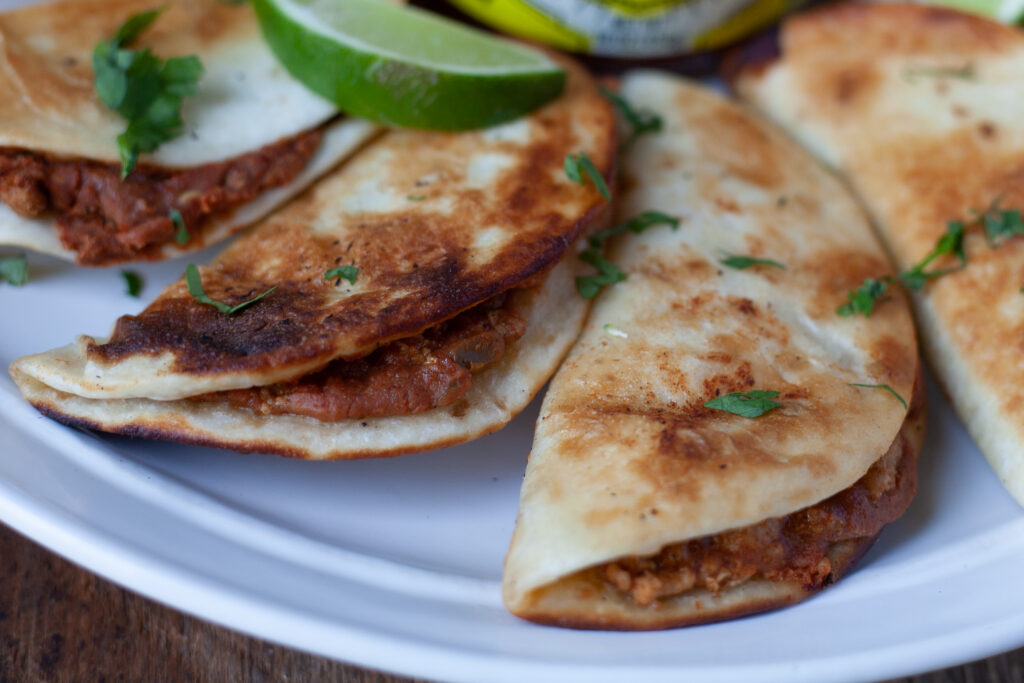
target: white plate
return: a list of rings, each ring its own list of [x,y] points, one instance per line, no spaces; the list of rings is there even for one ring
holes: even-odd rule
[[[84,434],[44,419],[23,401],[8,377],[0,372],[0,520],[81,565],[142,594],[230,628],[326,656],[407,675],[457,681],[743,681],[836,681],[881,679],[942,667],[1024,645],[1024,590],[1017,579],[1024,564],[1024,513],[1002,488],[940,394],[933,389],[919,493],[907,516],[887,529],[855,573],[817,597],[787,610],[722,624],[656,633],[577,632],[531,625],[506,614],[500,600],[501,564],[514,523],[519,487],[539,402],[501,433],[460,447],[392,460],[339,463],[313,463]],[[136,312],[183,271],[186,259],[135,268],[147,277],[143,301],[126,298],[118,269],[89,270],[31,255],[32,281],[20,290],[0,283],[0,367],[19,356],[66,344],[78,333],[106,334],[117,315]],[[190,257],[197,264],[210,261],[213,250]],[[19,3],[0,0],[0,10]]]
[[[575,632],[523,623],[502,610],[499,591],[502,560],[512,529],[537,403],[502,433],[456,448],[391,460],[318,463],[92,435],[68,429],[36,414],[5,376],[0,381],[0,519],[74,562],[161,602],[240,631],[330,657],[413,676],[466,681],[758,681],[836,681],[886,678],[946,666],[1024,645],[1024,591],[1018,579],[1024,560],[1024,514],[999,484],[938,391],[931,391],[931,411],[918,495],[907,516],[889,527],[852,575],[815,598],[793,608],[728,623],[656,633]],[[117,315],[136,312],[184,269],[185,260],[138,267],[148,280],[143,301],[126,298],[118,269],[90,270],[31,255],[32,280],[22,289],[0,284],[0,362],[69,342],[77,333],[106,334]],[[213,250],[191,257],[196,263],[211,260]]]

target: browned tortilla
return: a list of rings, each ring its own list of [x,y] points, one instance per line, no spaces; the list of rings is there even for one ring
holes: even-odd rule
[[[994,205],[1007,210],[1024,210],[1024,106],[1019,95],[1024,89],[1024,31],[971,14],[906,3],[837,3],[791,18],[779,33],[780,54],[775,60],[741,70],[735,82],[739,92],[845,176],[862,198],[899,270],[909,270],[931,252],[954,220],[969,225],[964,245],[968,266],[931,281],[912,296],[924,348],[951,401],[1003,484],[1024,503],[1024,370],[1021,342],[1024,337],[1024,240],[1018,234],[992,249],[976,219]],[[958,268],[957,260],[947,255],[931,264],[932,269]]]
[[[680,227],[655,226],[639,234],[626,233],[611,243],[607,257],[627,274],[626,280],[605,289],[596,300],[583,332],[552,381],[541,411],[523,485],[518,520],[505,565],[503,596],[513,614],[532,620],[586,628],[658,628],[717,620],[800,600],[842,575],[882,527],[903,513],[914,490],[914,469],[922,441],[923,409],[914,329],[905,296],[895,290],[869,319],[836,315],[848,289],[891,270],[863,212],[841,183],[779,131],[719,95],[667,73],[633,72],[622,80],[622,94],[631,104],[662,116],[663,131],[638,137],[624,156],[619,221],[653,210],[680,218]],[[714,398],[749,391],[777,392],[777,408],[756,416],[737,415],[705,405]],[[728,255],[766,259],[781,264],[733,268],[723,263]],[[832,510],[835,525],[808,521]],[[884,389],[854,385],[887,385],[911,406]],[[781,543],[795,544],[790,553],[777,550]]]
[[[261,386],[300,377],[338,358],[357,358],[394,339],[415,335],[494,295],[519,286],[561,261],[574,241],[608,205],[591,183],[580,185],[567,178],[563,161],[568,154],[586,153],[601,173],[612,180],[616,140],[611,108],[582,68],[566,63],[570,75],[564,96],[523,119],[492,129],[456,134],[398,130],[387,133],[303,196],[231,245],[214,263],[200,269],[207,296],[235,305],[274,286],[272,294],[242,313],[229,316],[195,300],[182,280],[170,286],[140,315],[120,318],[108,342],[86,338],[80,346],[18,361],[23,371],[58,389],[90,398],[139,397],[174,399],[220,390]],[[358,268],[357,282],[323,278],[328,269],[349,264]]]

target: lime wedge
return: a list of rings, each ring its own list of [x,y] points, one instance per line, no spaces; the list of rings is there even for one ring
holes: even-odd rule
[[[1019,23],[1024,17],[1024,0],[932,0],[933,4],[943,5],[986,16],[1004,23]]]
[[[566,73],[540,52],[455,23],[425,11],[380,0],[252,0],[266,40],[285,68],[305,85],[349,113],[389,125],[440,130],[461,130],[490,126],[519,117],[556,97],[564,89]]]

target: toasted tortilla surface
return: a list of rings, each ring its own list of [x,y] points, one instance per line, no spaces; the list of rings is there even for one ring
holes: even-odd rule
[[[835,309],[866,276],[889,273],[886,258],[859,206],[837,180],[786,137],[746,111],[699,86],[665,74],[637,71],[622,80],[624,98],[663,117],[663,131],[638,138],[626,155],[618,215],[621,220],[653,209],[682,219],[677,231],[661,226],[613,241],[607,257],[629,276],[599,295],[581,336],[549,387],[540,417],[522,491],[517,526],[506,561],[503,589],[506,606],[520,617],[587,627],[648,628],[710,620],[790,602],[807,595],[800,587],[749,582],[712,599],[687,597],[649,609],[632,603],[619,611],[597,592],[551,603],[539,597],[562,581],[584,569],[624,557],[653,555],[666,546],[747,526],[808,507],[851,486],[893,446],[907,419],[906,408],[891,393],[852,384],[886,385],[910,401],[918,369],[915,334],[907,303],[899,290],[879,305],[871,319],[838,316]],[[754,419],[704,407],[712,397],[753,390],[778,391],[781,407]],[[785,266],[733,269],[721,263],[729,254],[771,259]],[[840,574],[864,548],[858,543],[835,550]]]
[[[911,268],[935,247],[951,220],[969,222],[996,203],[1002,209],[1024,209],[1024,107],[1018,94],[1024,90],[1024,34],[1017,28],[947,9],[906,4],[840,3],[794,17],[782,25],[778,59],[742,69],[735,84],[739,92],[849,179],[872,215],[883,240],[901,271]],[[1024,503],[1024,363],[1020,347],[1024,332],[1024,241],[1018,235],[991,249],[979,227],[971,227],[965,241],[967,267],[934,280],[912,296],[924,349],[945,391],[1003,484],[1018,501]],[[958,265],[952,258],[932,264],[939,269]]]
[[[452,405],[412,415],[355,419],[327,422],[298,415],[257,415],[247,409],[224,404],[188,400],[156,401],[145,399],[89,399],[56,390],[12,368],[12,375],[28,401],[43,413],[64,423],[83,428],[142,438],[170,440],[197,445],[229,448],[241,452],[262,452],[303,459],[346,459],[395,456],[458,444],[500,429],[525,407],[547,381],[581,329],[589,303],[578,296],[573,287],[573,277],[584,270],[574,255],[553,268],[540,286],[516,294],[517,313],[528,322],[525,333],[496,364],[474,375],[472,388],[463,399]]]

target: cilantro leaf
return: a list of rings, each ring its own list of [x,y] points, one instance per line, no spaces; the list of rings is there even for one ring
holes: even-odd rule
[[[126,294],[132,297],[138,297],[142,290],[144,285],[143,277],[137,272],[129,270],[121,270],[120,273],[125,282],[126,288]]]
[[[28,279],[28,267],[26,255],[22,254],[20,255],[0,256],[0,282],[5,282],[13,286],[21,286],[27,283]]]
[[[153,151],[161,144],[178,136],[183,124],[180,114],[182,98],[195,93],[203,68],[196,56],[173,57],[163,62],[148,49],[132,50],[123,47],[136,39],[164,10],[160,8],[132,16],[120,28],[114,38],[96,44],[93,54],[94,83],[98,97],[106,106],[118,112],[128,122],[127,129],[117,138],[119,155],[122,163],[122,179],[136,167],[139,154]]]
[[[886,384],[877,384],[873,385],[869,384],[851,383],[849,384],[852,386],[873,389],[881,389],[886,391],[893,395],[903,406],[905,409],[909,409],[907,402],[890,386]]]
[[[118,46],[124,45],[133,41],[161,15],[166,9],[166,7],[161,7],[137,14],[129,18],[118,30],[114,37],[113,42]]]
[[[873,310],[876,303],[887,291],[889,278],[879,280],[868,278],[858,288],[847,293],[848,301],[837,308],[836,313],[843,317],[859,314],[869,317]]]
[[[268,295],[277,288],[276,285],[255,297],[233,306],[214,300],[207,295],[202,285],[201,278],[198,268],[193,264],[187,264],[185,272],[186,285],[189,292],[198,302],[212,306],[222,313],[228,315],[233,314],[255,303]]]
[[[324,280],[339,279],[345,279],[351,284],[355,284],[358,273],[358,268],[354,266],[340,266],[327,270],[324,274]]]
[[[786,266],[773,260],[767,259],[755,258],[747,256],[727,254],[727,257],[719,262],[733,269],[742,270],[755,266],[768,266],[782,269],[786,269]]]
[[[564,166],[566,174],[572,182],[584,185],[586,181],[583,176],[584,172],[600,194],[606,201],[610,201],[611,195],[603,176],[598,172],[591,159],[583,152],[574,155],[570,154],[565,157]]]
[[[655,113],[645,109],[637,110],[624,98],[620,95],[601,86],[600,91],[603,96],[611,102],[621,117],[631,127],[631,133],[620,147],[624,148],[629,146],[639,136],[648,133],[658,132],[662,130],[663,124],[662,118]]]
[[[190,235],[181,213],[176,209],[170,209],[168,216],[176,228],[175,240],[178,245],[183,245],[189,241]]]
[[[756,390],[749,392],[736,392],[715,398],[703,404],[704,407],[722,411],[748,418],[755,418],[782,406],[782,404],[772,400],[781,394],[777,391]]]

